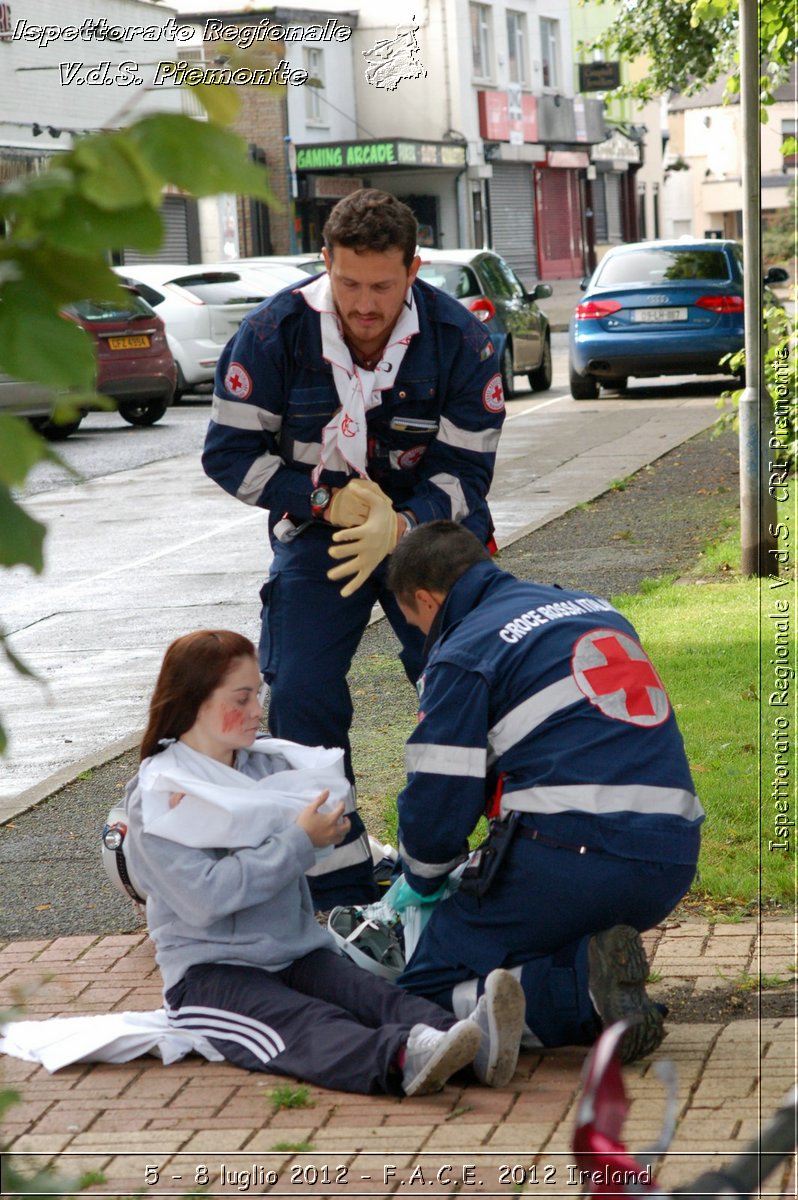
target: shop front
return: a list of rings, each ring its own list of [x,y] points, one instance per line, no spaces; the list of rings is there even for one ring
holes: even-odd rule
[[[328,215],[338,200],[361,187],[377,187],[389,192],[406,202],[419,221],[419,244],[435,247],[454,246],[460,243],[458,185],[466,167],[465,147],[461,143],[429,142],[407,139],[301,145],[295,146],[296,204],[298,249],[309,252],[318,251],[321,245],[321,232]]]
[[[538,280],[571,277],[582,273],[584,257],[583,203],[581,177],[589,163],[588,147],[604,138],[602,102],[552,95],[534,96],[512,87],[506,90],[478,91],[479,130],[493,174],[487,184],[490,241],[491,247],[504,256],[527,286]]]

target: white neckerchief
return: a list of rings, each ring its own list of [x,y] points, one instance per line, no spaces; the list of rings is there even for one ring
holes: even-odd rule
[[[341,323],[334,304],[329,277],[326,273],[308,286],[299,289],[308,306],[320,314],[323,359],[331,364],[335,386],[341,406],[322,432],[320,460],[312,476],[315,485],[323,468],[366,476],[367,455],[366,413],[381,402],[381,391],[394,387],[398,371],[411,339],[419,330],[418,314],[411,288],[408,288],[402,310],[375,369],[371,371],[355,364],[343,336]]]

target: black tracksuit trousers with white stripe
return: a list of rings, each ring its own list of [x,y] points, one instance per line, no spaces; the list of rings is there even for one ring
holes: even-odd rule
[[[177,1029],[188,1029],[207,1037],[227,1060],[243,1068],[294,1077],[326,1088],[348,1092],[401,1094],[401,1075],[395,1062],[413,1024],[425,1024],[444,1031],[457,1021],[451,1012],[359,968],[346,957],[332,950],[317,949],[281,971],[271,972],[256,967],[225,964],[197,964],[165,996],[169,1018]]]

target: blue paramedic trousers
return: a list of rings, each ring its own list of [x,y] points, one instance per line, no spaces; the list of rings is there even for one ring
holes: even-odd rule
[[[423,668],[424,635],[405,621],[393,596],[385,586],[385,562],[351,597],[341,598],[340,589],[346,581],[332,582],[325,575],[337,562],[328,555],[333,529],[320,523],[309,527],[289,544],[274,542],[274,557],[269,576],[261,591],[262,625],[259,654],[261,671],[270,689],[268,723],[271,734],[305,744],[344,748],[347,776],[354,783],[349,734],[354,709],[346,677],[376,602],[380,603],[401,644],[400,658],[408,678],[414,685]],[[338,904],[368,903],[377,898],[372,876],[371,861],[307,878],[316,908],[327,909]],[[344,847],[363,832],[363,823],[356,812]]]
[[[477,978],[480,994],[487,974],[497,967],[515,968],[527,998],[526,1024],[545,1046],[592,1043],[600,1028],[588,991],[588,943],[591,936],[618,924],[631,925],[642,933],[665,919],[691,885],[696,870],[693,865],[647,862],[588,852],[584,856],[569,849],[547,847],[530,840],[516,838],[503,864],[501,875],[482,899],[457,892],[436,906],[411,959],[397,983],[450,1009],[455,985]]]
[[[444,1031],[455,1023],[454,1015],[421,997],[414,996],[377,976],[369,975],[336,950],[318,949],[279,971],[221,963],[196,964],[165,996],[169,1021],[177,1030],[184,1029],[206,1036],[228,1061],[242,1068],[296,1078],[322,1087],[345,1092],[402,1094],[397,1056],[414,1024],[425,1024]]]

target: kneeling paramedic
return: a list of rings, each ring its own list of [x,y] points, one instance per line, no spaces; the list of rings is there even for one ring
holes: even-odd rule
[[[624,1062],[652,1053],[664,1037],[662,1012],[646,995],[647,962],[639,934],[664,920],[691,885],[696,869],[703,811],[694,790],[682,740],[666,691],[630,623],[603,598],[520,580],[499,569],[473,534],[450,521],[434,521],[407,534],[390,559],[388,582],[406,618],[427,636],[427,663],[418,683],[420,719],[406,746],[407,784],[398,799],[400,849],[409,903],[426,903],[440,895],[447,875],[467,857],[467,839],[485,813],[490,819],[490,837],[471,857],[458,890],[435,907],[399,984],[461,1014],[470,1011],[488,973],[500,966],[519,977],[526,999],[527,1042],[550,1046],[591,1043],[603,1026],[626,1017],[636,1021],[621,1043]]]

